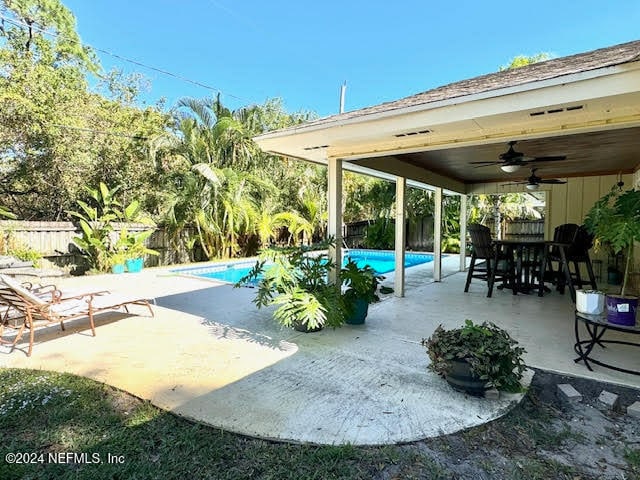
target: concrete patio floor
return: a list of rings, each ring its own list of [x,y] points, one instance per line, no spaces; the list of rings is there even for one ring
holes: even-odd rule
[[[430,335],[439,323],[451,327],[461,325],[467,317],[478,322],[489,320],[507,329],[527,350],[525,358],[528,366],[640,388],[640,377],[596,367],[594,373],[573,362],[573,306],[568,297],[553,293],[541,298],[498,291],[488,300],[484,284],[474,282],[468,294],[462,293],[465,275],[459,273],[448,276],[440,283],[431,283],[432,272],[429,265],[408,269],[406,298],[386,297],[382,302],[372,305],[366,324],[304,335],[278,326],[271,318],[271,310],[257,311],[251,301],[256,291],[249,288],[236,289],[216,282],[172,275],[165,269],[148,269],[139,274],[111,275],[69,278],[58,283],[69,287],[88,286],[129,292],[156,298],[155,319],[142,309],[133,311],[134,315],[113,313],[97,316],[97,337],[91,337],[86,319],[69,322],[66,333],[55,327],[37,331],[33,357],[0,346],[0,366],[52,370],[83,375],[128,391],[174,413],[234,432],[265,438],[325,444],[384,444],[405,442],[457,431],[497,418],[518,400],[519,396],[503,396],[498,400],[478,399],[454,392],[444,381],[426,369],[429,360],[419,340]],[[640,370],[640,356],[632,350],[608,348],[607,359]],[[458,258],[452,255],[444,260],[443,272],[451,274],[458,268]]]

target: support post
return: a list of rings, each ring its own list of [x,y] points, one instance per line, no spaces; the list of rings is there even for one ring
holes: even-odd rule
[[[397,297],[404,297],[405,275],[405,266],[404,268],[406,235],[405,228],[405,201],[406,179],[403,177],[396,177],[396,204],[395,209],[396,213],[395,218],[395,264],[394,295]]]
[[[459,220],[460,227],[460,271],[463,272],[466,270],[466,247],[467,225],[467,202],[468,198],[467,195],[460,195],[460,222]]]
[[[342,257],[342,243],[343,239],[342,234],[342,160],[335,158],[328,158],[328,220],[327,233],[329,237],[334,237],[335,241],[335,245],[329,248],[329,258],[334,261],[336,268],[330,272],[330,281],[337,283],[339,271],[341,267]]]
[[[442,205],[443,191],[441,187],[435,188],[434,203],[434,252],[433,273],[435,282],[440,282],[442,277],[442,213]]]

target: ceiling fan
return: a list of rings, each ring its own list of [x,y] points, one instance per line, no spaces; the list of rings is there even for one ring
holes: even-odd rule
[[[525,181],[519,182],[512,182],[502,185],[520,185],[524,184],[528,190],[538,190],[540,184],[566,184],[567,182],[563,180],[557,179],[543,179],[540,177],[536,176],[535,172],[539,169],[537,168],[531,168],[531,174]]]
[[[514,145],[518,142],[514,141],[509,141],[509,148],[506,152],[499,155],[499,161],[482,161],[470,162],[478,167],[493,165],[498,165],[504,172],[511,173],[517,171],[520,167],[534,162],[555,161],[565,160],[567,156],[553,156],[531,157],[526,156],[522,153],[514,150]]]

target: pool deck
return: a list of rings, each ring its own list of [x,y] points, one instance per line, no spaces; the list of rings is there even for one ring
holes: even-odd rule
[[[439,323],[457,327],[468,317],[476,321],[490,320],[508,329],[527,350],[525,361],[531,366],[640,388],[640,377],[598,368],[593,373],[573,361],[573,306],[567,297],[555,293],[541,298],[498,291],[488,300],[482,283],[473,283],[469,294],[462,293],[465,275],[457,273],[458,257],[453,255],[443,262],[443,273],[451,275],[433,284],[430,264],[408,268],[406,298],[385,297],[382,302],[372,305],[366,324],[304,335],[278,326],[271,317],[272,309],[257,310],[251,302],[256,290],[171,274],[168,269],[146,269],[142,273],[69,278],[60,283],[68,287],[87,286],[117,290],[156,298],[155,319],[140,309],[132,315],[113,313],[97,316],[97,337],[91,337],[85,319],[69,322],[65,333],[54,327],[37,331],[33,356],[29,359],[21,350],[9,354],[7,347],[0,347],[0,366],[53,370],[78,374],[121,388],[174,413],[229,431],[264,438],[321,444],[352,444],[365,445],[399,443],[445,434],[487,422],[505,413],[520,397],[503,395],[499,400],[478,399],[455,392],[440,378],[426,369],[429,360],[419,340],[430,335]],[[640,358],[632,352],[611,351],[612,359],[640,369]]]

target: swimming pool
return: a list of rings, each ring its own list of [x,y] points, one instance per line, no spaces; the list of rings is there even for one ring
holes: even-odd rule
[[[217,280],[230,283],[236,283],[248,273],[255,264],[255,261],[241,261],[238,262],[200,267],[172,270],[172,273],[177,273],[183,275],[190,275]],[[343,261],[343,265],[349,257],[361,268],[368,265],[372,268],[379,274],[389,273],[395,269],[395,253],[392,251],[386,251],[351,249],[346,252]],[[433,261],[433,255],[424,253],[405,253],[405,268],[427,263]]]

